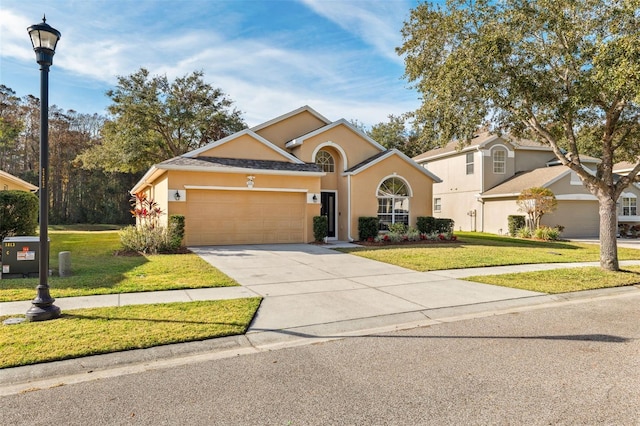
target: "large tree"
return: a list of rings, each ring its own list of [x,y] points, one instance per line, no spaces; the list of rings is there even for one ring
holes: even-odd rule
[[[415,131],[407,127],[406,118],[402,116],[397,116],[390,114],[388,122],[382,122],[374,125],[367,133],[370,137],[388,149],[397,149],[410,157],[416,156],[426,151],[432,147],[424,143],[424,139],[420,139]]]
[[[229,135],[246,127],[239,111],[232,107],[233,103],[222,91],[204,82],[202,72],[195,72],[170,82],[166,76],[151,76],[146,69],[142,68],[131,76],[118,76],[118,87],[107,92],[113,103],[107,108],[112,117],[104,125],[102,142],[79,157],[86,168],[96,168],[110,172],[138,172],[146,170],[153,164],[182,154]]]
[[[640,0],[448,0],[444,6],[420,4],[413,10],[402,31],[404,39],[398,53],[405,56],[406,76],[422,94],[422,105],[414,112],[414,119],[420,127],[421,137],[444,144],[452,139],[468,140],[482,123],[490,120],[495,131],[533,138],[550,146],[561,163],[574,171],[599,202],[600,224],[600,264],[606,270],[618,270],[617,243],[617,201],[623,190],[635,180],[640,170]],[[579,154],[586,148],[599,152],[601,160],[594,175],[582,166]],[[615,177],[612,166],[619,161],[629,161],[636,165],[626,177]]]

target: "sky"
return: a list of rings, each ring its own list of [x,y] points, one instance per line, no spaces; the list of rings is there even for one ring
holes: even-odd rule
[[[44,13],[48,24],[62,33],[49,74],[49,104],[83,113],[107,115],[106,108],[111,102],[104,92],[117,86],[117,76],[129,76],[144,66],[153,75],[166,75],[170,80],[199,71],[204,72],[204,81],[226,93],[251,127],[308,104],[330,120],[356,120],[366,126],[388,121],[388,114],[399,115],[419,107],[419,95],[403,77],[405,65],[394,49],[402,44],[401,28],[418,0],[87,0],[0,0],[0,83],[14,90],[18,96],[39,95],[40,73],[26,28],[41,22]]]

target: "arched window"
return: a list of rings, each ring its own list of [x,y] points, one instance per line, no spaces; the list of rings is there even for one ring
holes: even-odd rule
[[[405,181],[396,177],[392,177],[383,181],[380,185],[377,191],[378,205],[378,216],[381,225],[381,229],[387,230],[390,224],[398,223],[402,223],[409,226],[409,190]]]
[[[324,150],[320,150],[316,157],[316,164],[325,172],[334,172],[335,168],[335,164],[333,156],[328,152]]]

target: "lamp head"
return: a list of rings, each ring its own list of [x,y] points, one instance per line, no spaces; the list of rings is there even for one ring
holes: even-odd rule
[[[43,23],[32,25],[27,29],[30,36],[33,48],[36,53],[37,62],[42,65],[52,65],[53,56],[54,56],[57,43],[61,36],[60,32],[47,24],[46,23],[46,17],[43,17]]]

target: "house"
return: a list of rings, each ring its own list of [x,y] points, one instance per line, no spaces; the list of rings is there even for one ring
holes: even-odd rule
[[[34,192],[38,190],[38,187],[27,182],[19,178],[1,170],[0,171],[0,190],[21,190],[23,191]]]
[[[200,245],[296,243],[313,241],[313,216],[324,215],[328,217],[328,239],[349,241],[358,239],[358,218],[362,216],[378,216],[384,226],[399,222],[415,225],[418,217],[431,215],[432,185],[440,179],[396,149],[387,150],[344,119],[330,121],[307,105],[249,129],[244,130],[177,157],[169,159],[153,166],[132,189],[132,193],[144,192],[155,200],[166,215],[180,214],[185,216],[185,245]]]
[[[597,199],[584,186],[576,173],[561,165],[550,148],[534,141],[502,137],[486,132],[475,136],[469,144],[461,147],[455,142],[419,155],[414,160],[442,179],[442,183],[434,183],[434,216],[454,219],[456,229],[503,234],[508,233],[508,215],[523,215],[516,202],[522,190],[534,187],[548,188],[554,193],[558,202],[556,210],[543,216],[540,224],[552,227],[560,225],[565,228],[562,234],[565,238],[594,237],[599,236],[599,209]],[[640,187],[632,185],[623,193],[619,203],[619,223],[640,223],[635,201],[640,195]],[[599,159],[581,155],[581,161],[584,167],[595,172]]]

